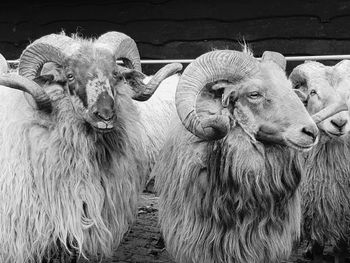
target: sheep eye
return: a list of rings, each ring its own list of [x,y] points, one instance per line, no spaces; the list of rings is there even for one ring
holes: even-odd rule
[[[304,106],[307,107],[308,105],[308,100],[304,100],[306,101],[303,101]]]
[[[260,98],[263,96],[258,92],[252,92],[248,94],[248,98],[255,100]]]
[[[113,72],[113,78],[118,81],[121,81],[123,78],[123,76],[117,72]]]
[[[318,93],[314,90],[311,90],[310,92],[310,96],[313,96],[317,94]]]
[[[295,83],[293,88],[296,89],[300,89],[301,87],[306,85],[306,83],[302,81],[303,82],[297,82]]]
[[[69,81],[74,81],[74,75],[72,73],[68,73],[70,74],[67,74],[67,77]]]
[[[301,86],[301,84],[300,83],[296,83],[293,88],[295,89],[299,89]]]

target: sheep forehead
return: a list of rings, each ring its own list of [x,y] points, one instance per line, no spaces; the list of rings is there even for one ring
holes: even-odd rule
[[[108,77],[105,76],[102,71],[101,71],[97,69],[96,71],[96,75],[92,79],[88,79],[86,86],[87,101],[88,105],[93,105],[96,101],[99,95],[103,92],[107,92],[112,98],[114,97],[112,91],[110,83]]]
[[[265,89],[269,91],[275,95],[275,96],[279,95],[288,94],[288,93],[292,94],[293,93],[288,91],[290,90],[291,92],[291,84],[289,80],[288,80],[284,71],[276,64],[272,62],[268,62],[270,63],[265,63],[261,64],[260,69],[260,74],[257,76],[260,81],[261,85],[265,87]]]
[[[310,61],[302,64],[296,67],[299,76],[306,80],[306,87],[310,92],[312,88],[320,94],[325,95],[329,93],[333,93],[333,68],[314,61]]]
[[[345,81],[349,81],[350,79],[350,61],[348,60],[344,60],[340,62],[333,66],[333,77],[335,85],[338,85],[339,82]]]
[[[100,44],[94,44],[89,42],[85,43],[85,42],[79,45],[79,46],[69,57],[73,60],[84,62],[95,63],[99,61],[104,61],[104,63],[109,64],[114,62],[115,64],[114,56],[111,49],[108,46]]]

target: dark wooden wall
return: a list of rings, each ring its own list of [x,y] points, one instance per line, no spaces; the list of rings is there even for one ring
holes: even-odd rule
[[[287,56],[294,55],[350,54],[350,1],[292,0],[288,1],[276,0],[218,0],[214,1],[168,0],[122,0],[50,1],[37,0],[21,4],[16,1],[2,0],[0,4],[0,52],[8,59],[17,59],[23,50],[30,42],[43,35],[64,30],[68,33],[79,33],[86,37],[97,36],[105,32],[112,30],[124,32],[134,38],[138,45],[142,59],[150,59],[195,58],[204,53],[216,48],[240,49],[240,42],[247,41],[256,56],[260,56],[264,50],[271,50],[278,51]]]

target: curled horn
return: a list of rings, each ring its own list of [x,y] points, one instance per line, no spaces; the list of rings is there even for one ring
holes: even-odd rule
[[[285,71],[286,69],[286,61],[285,57],[281,54],[277,52],[271,51],[266,51],[263,53],[262,60],[263,61],[272,61],[278,65]]]
[[[71,45],[74,41],[73,39],[67,36],[58,34],[50,34],[35,41],[24,50],[20,58],[19,66],[18,68],[19,74],[31,80],[38,76],[44,64],[51,61],[59,66],[62,66],[66,57],[63,51],[64,48]],[[39,110],[43,110],[46,112],[52,112],[52,107],[51,102],[49,97],[42,88],[40,89],[32,83],[22,79],[20,82],[17,81],[15,86],[19,89],[31,94],[37,105]],[[31,85],[26,88],[24,84]],[[12,78],[14,82],[16,78]]]
[[[140,56],[135,42],[132,38],[125,34],[118,32],[112,31],[114,32],[108,32],[102,35],[97,39],[97,43],[105,44],[109,47],[114,55],[116,60],[118,59],[122,59],[128,68],[131,68],[141,72],[141,67]]]
[[[35,100],[37,105],[38,109],[43,111],[47,113],[51,113],[52,111],[52,105],[49,97],[42,87],[40,86],[32,80],[30,80],[26,78],[15,73],[10,73],[6,74],[0,75],[0,85],[2,85],[11,88],[23,91],[30,94]]]
[[[141,101],[145,101],[149,99],[154,93],[162,81],[166,78],[182,70],[182,64],[178,63],[170,63],[160,69],[152,78],[147,84],[139,83],[137,83],[137,88],[134,89],[134,94],[132,98],[135,100]]]
[[[61,34],[51,34],[46,36],[42,37],[35,41],[24,50],[20,58],[19,66],[18,70],[20,75],[24,76],[30,79],[33,79],[38,76],[44,64],[48,62],[52,62],[61,67],[66,57],[64,50],[68,48],[72,49],[72,45],[76,42],[71,38]]]
[[[122,33],[118,32],[107,32],[99,37],[96,42],[108,46],[114,55],[116,59],[122,59],[126,65],[131,71],[125,70],[123,74],[132,74],[132,70],[138,71],[138,74],[133,74],[138,78],[144,79],[146,76],[142,73],[141,68],[140,56],[138,51],[137,46],[134,40],[128,36]],[[164,79],[176,73],[182,69],[182,65],[178,63],[172,63],[165,66],[158,71],[148,83],[149,84],[144,84],[142,80],[140,81],[135,81],[128,83],[133,90],[135,94],[131,97],[135,100],[142,101],[148,100],[153,94]]]
[[[333,115],[334,115],[342,111],[347,111],[349,110],[348,107],[350,101],[347,102],[347,103],[341,100],[338,101],[328,106],[312,116],[312,118],[316,124],[317,124],[322,121]],[[347,104],[348,102],[348,106]]]
[[[184,126],[192,133],[198,137],[207,140],[215,140],[223,138],[230,129],[230,121],[228,116],[218,114],[216,115],[199,116],[196,111],[196,102],[202,91],[207,84],[222,80],[227,81],[232,83],[244,81],[248,77],[256,73],[258,69],[256,59],[247,54],[241,52],[228,50],[222,50],[209,52],[199,57],[185,69],[180,80],[177,88],[175,100],[178,114]]]

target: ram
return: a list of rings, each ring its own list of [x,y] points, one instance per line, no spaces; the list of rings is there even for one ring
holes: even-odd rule
[[[304,166],[306,173],[301,185],[302,201],[302,231],[304,239],[310,244],[308,253],[312,254],[314,262],[321,262],[326,241],[335,247],[336,262],[344,262],[346,253],[350,227],[350,165],[349,161],[350,151],[350,131],[349,114],[346,110],[334,115],[319,123],[318,127],[320,131],[320,141],[311,151],[307,153]],[[315,61],[306,62],[294,68],[289,77],[310,114],[313,114],[338,101],[349,91],[350,77],[350,60],[344,60],[333,66],[327,66]]]
[[[56,34],[45,36],[35,41],[24,50],[21,56],[18,71],[20,75],[13,73],[0,76],[0,97],[0,261],[15,263],[39,262],[57,257],[69,260],[74,254],[91,258],[98,257],[109,257],[122,238],[135,217],[139,193],[152,164],[155,152],[162,134],[151,134],[161,127],[163,107],[159,98],[150,99],[162,80],[181,70],[181,64],[169,64],[162,68],[145,84],[145,76],[141,71],[140,60],[136,44],[130,37],[118,32],[109,32],[96,39],[86,39]],[[119,58],[124,59],[124,67],[115,63]]]
[[[297,190],[301,179],[301,164],[296,150],[306,151],[314,147],[318,137],[318,128],[294,92],[285,74],[286,60],[281,54],[273,52],[265,52],[261,62],[248,53],[228,50],[219,50],[204,54],[198,58],[185,69],[180,79],[176,93],[176,106],[179,117],[173,122],[175,126],[165,143],[158,161],[152,171],[156,179],[156,189],[159,195],[159,221],[167,248],[177,262],[187,263],[202,262],[228,263],[237,262],[244,263],[277,262],[289,256],[293,242],[300,234],[300,197]],[[325,116],[321,114],[316,116],[320,120]]]

